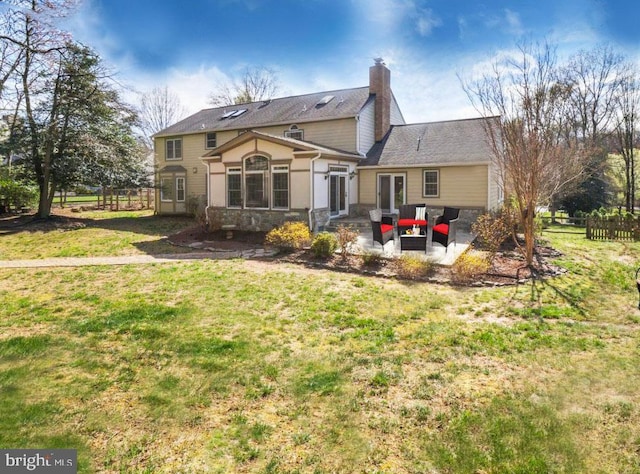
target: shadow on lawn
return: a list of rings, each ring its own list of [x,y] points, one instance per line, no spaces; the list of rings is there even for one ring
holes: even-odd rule
[[[86,228],[101,228],[106,230],[125,231],[149,235],[165,236],[194,225],[195,221],[192,217],[184,216],[160,216],[152,215],[135,217],[118,215],[118,211],[104,211],[106,215],[113,215],[113,217],[101,218],[89,218],[73,215],[53,213],[48,219],[40,219],[32,215],[16,215],[0,216],[0,235],[9,235],[24,232],[40,232],[45,233],[57,231],[74,231]]]
[[[542,317],[542,309],[546,306],[542,300],[543,296],[548,289],[566,303],[581,316],[587,316],[587,311],[581,304],[582,298],[563,289],[556,283],[559,281],[554,278],[550,278],[546,275],[532,271],[532,278],[528,279],[526,283],[517,283],[514,289],[513,299],[515,300],[519,285],[530,285],[530,301],[536,303],[540,312],[539,316]]]

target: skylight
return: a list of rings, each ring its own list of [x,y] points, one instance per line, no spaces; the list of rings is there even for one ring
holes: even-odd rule
[[[335,96],[331,95],[326,95],[319,101],[317,105],[325,105],[329,103]]]
[[[231,116],[237,112],[237,110],[230,110],[232,111],[225,112],[221,117],[221,119],[225,119]]]
[[[230,117],[232,118],[237,117],[241,115],[247,111],[247,109],[240,109],[238,110],[233,112],[231,116]]]

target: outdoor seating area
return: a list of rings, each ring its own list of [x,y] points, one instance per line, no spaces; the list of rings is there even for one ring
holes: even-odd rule
[[[442,215],[438,215],[431,224],[428,219],[424,204],[408,204],[400,207],[397,217],[383,214],[382,210],[376,209],[369,212],[372,233],[362,232],[357,242],[363,252],[370,251],[380,252],[389,257],[397,257],[409,251],[413,255],[420,255],[442,265],[451,265],[468,247],[473,240],[473,236],[459,227],[459,209],[448,207],[443,208]]]

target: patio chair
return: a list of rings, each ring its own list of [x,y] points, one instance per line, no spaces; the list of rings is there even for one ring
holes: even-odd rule
[[[375,209],[369,211],[370,218],[373,236],[373,241],[381,244],[384,250],[384,245],[390,240],[394,240],[394,230],[392,217],[388,216],[382,216],[382,209]]]
[[[453,242],[455,247],[456,237],[456,229],[460,211],[458,208],[444,207],[443,215],[437,217],[432,230],[432,242],[437,242],[444,246],[448,250],[449,243]]]

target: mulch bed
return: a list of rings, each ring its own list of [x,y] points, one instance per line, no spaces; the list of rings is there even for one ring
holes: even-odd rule
[[[475,277],[472,281],[456,282],[456,284],[471,286],[491,286],[510,285],[521,283],[534,277],[539,278],[554,276],[563,273],[563,269],[551,264],[548,259],[559,257],[560,253],[551,248],[540,246],[536,248],[536,258],[533,268],[529,268],[512,243],[504,246],[498,253],[489,272]],[[361,256],[349,255],[345,258],[336,253],[330,259],[317,259],[308,248],[287,253],[281,253],[269,259],[273,260],[297,264],[310,268],[320,268],[338,271],[368,275],[402,278],[398,271],[396,259],[380,258],[366,266]],[[182,246],[190,246],[197,242],[206,242],[208,247],[224,250],[242,250],[263,247],[266,233],[260,232],[233,231],[233,239],[227,239],[226,231],[208,232],[199,227],[188,229],[168,237],[172,244]],[[416,280],[449,283],[453,281],[450,267],[436,266],[429,275],[420,277],[404,277]]]

